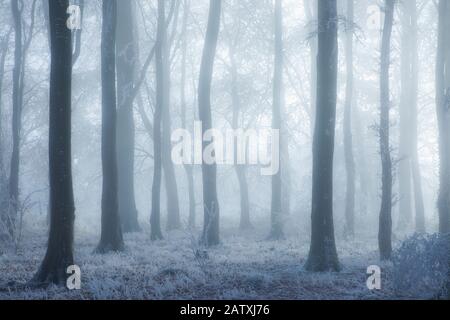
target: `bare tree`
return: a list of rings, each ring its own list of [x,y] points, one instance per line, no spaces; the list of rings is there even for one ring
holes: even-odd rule
[[[166,54],[167,36],[165,21],[165,0],[158,0],[158,16],[155,65],[156,65],[156,104],[153,123],[154,169],[152,191],[152,208],[150,221],[151,225],[151,240],[157,240],[162,239],[162,235],[160,223],[160,199],[161,189],[162,167],[162,139],[161,126],[163,109],[167,107],[166,92],[166,86],[168,85],[166,77],[168,72],[164,69],[168,67],[168,63]]]
[[[317,70],[317,100],[313,147],[313,176],[311,221],[312,219],[311,243],[309,255],[305,267],[309,271],[338,271],[340,267],[335,243],[333,217],[333,163],[337,90],[337,60],[338,56],[337,35],[337,7],[336,0],[318,0],[318,47]]]
[[[186,96],[186,69],[187,47],[187,29],[188,19],[190,11],[190,0],[184,0],[183,5],[183,11],[184,9],[182,27],[181,68],[180,100],[181,108],[181,116],[182,128],[186,129],[187,125],[187,119],[186,113],[187,109]],[[188,164],[184,164],[188,185],[189,203],[189,213],[188,224],[190,228],[195,228],[196,212],[194,184],[193,167]]]
[[[216,49],[220,26],[221,6],[222,0],[210,0],[208,22],[203,51],[200,72],[198,90],[199,116],[202,126],[202,137],[207,130],[212,129],[211,102],[211,87]],[[208,164],[203,161],[202,168],[203,194],[204,224],[203,229],[202,241],[206,246],[210,246],[219,244],[219,204],[217,195],[216,174],[216,163]],[[203,139],[202,144],[202,150],[204,151],[208,144]]]
[[[102,169],[103,173],[102,196],[102,204],[101,237],[100,242],[96,250],[99,253],[105,253],[111,251],[122,251],[124,247],[118,207],[118,187],[117,168],[116,145],[116,68],[115,46],[117,17],[117,4],[116,0],[110,0],[106,1],[102,1],[102,10],[103,14],[102,27],[101,61],[102,67]]]
[[[392,207],[392,163],[390,145],[390,94],[389,77],[390,55],[390,46],[392,30],[394,9],[394,0],[385,0],[385,17],[382,37],[381,58],[380,83],[380,119],[379,128],[380,150],[382,169],[382,199],[379,217],[379,230],[378,237],[380,256],[382,260],[390,259],[392,251],[392,219],[391,215]]]
[[[10,201],[7,221],[9,234],[12,236],[14,232],[14,226],[17,214],[19,197],[19,177],[20,155],[20,136],[21,120],[22,106],[21,83],[21,78],[23,58],[22,21],[22,14],[23,6],[19,7],[19,0],[11,0],[11,6],[13,15],[15,38],[14,60],[13,81],[13,91],[12,96],[13,101],[12,130],[13,146],[11,160],[9,182],[9,193]]]
[[[136,95],[136,73],[136,62],[138,57],[137,53],[135,28],[133,22],[135,18],[134,8],[135,2],[131,1],[118,1],[117,29],[116,38],[116,47],[117,57],[116,61],[117,71],[117,105],[118,109],[117,120],[117,146],[118,170],[119,192],[119,212],[121,219],[122,228],[124,232],[132,232],[139,231],[138,214],[135,201],[134,176],[135,146],[135,125],[133,111],[133,102]]]
[[[74,204],[71,163],[71,86],[72,64],[72,51],[71,32],[66,25],[66,11],[69,4],[69,0],[52,0],[49,5],[49,14],[51,41],[50,105],[49,140],[50,199],[50,227],[47,251],[44,259],[37,273],[32,281],[36,283],[53,283],[65,286],[67,277],[67,267],[74,264],[73,253]]]
[[[344,235],[351,238],[354,237],[355,214],[354,210],[355,204],[355,167],[353,151],[352,122],[353,88],[353,33],[354,5],[353,0],[347,0],[347,22],[345,43],[346,63],[347,72],[346,87],[344,113],[344,122],[343,129],[345,158],[346,180],[346,187],[345,214],[346,220]]]
[[[281,125],[282,123],[281,114],[283,99],[283,46],[282,23],[282,4],[281,0],[275,0],[274,24],[275,28],[274,30],[275,46],[273,89],[272,129],[282,131]],[[271,211],[271,229],[269,237],[273,239],[279,239],[284,236],[283,231],[282,197],[282,171],[285,169],[282,167],[281,156],[284,145],[282,141],[284,135],[280,134],[279,146],[280,146],[279,154],[274,156],[278,157],[278,162],[280,165],[278,172],[272,176],[272,188]]]

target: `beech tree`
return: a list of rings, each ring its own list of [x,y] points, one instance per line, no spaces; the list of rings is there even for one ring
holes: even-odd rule
[[[222,0],[210,0],[207,30],[205,38],[201,63],[198,90],[199,118],[202,123],[202,137],[207,130],[212,129],[211,102],[211,87],[213,72],[214,62],[220,26],[221,8]],[[216,174],[216,163],[208,164],[203,161],[202,168],[203,194],[204,223],[203,228],[202,241],[206,246],[210,246],[219,244],[219,204],[217,195]],[[209,143],[202,139],[202,149],[204,152]]]
[[[354,228],[355,222],[355,167],[353,151],[352,122],[353,90],[353,30],[354,8],[353,0],[347,0],[347,23],[345,43],[345,50],[347,74],[344,113],[344,122],[343,129],[345,158],[346,180],[346,189],[345,212],[346,221],[345,228],[345,236],[352,238],[355,232]]]
[[[139,231],[140,227],[138,221],[138,213],[135,200],[134,172],[135,150],[135,125],[133,111],[133,104],[137,79],[136,70],[137,50],[136,46],[137,36],[134,31],[135,11],[133,1],[118,1],[116,44],[117,60],[116,58],[117,74],[117,150],[119,193],[119,211],[122,227],[124,232],[130,232]]]
[[[389,73],[390,59],[391,54],[390,50],[390,46],[393,22],[394,6],[394,0],[385,0],[385,17],[382,36],[381,55],[380,84],[380,119],[379,128],[380,150],[382,169],[382,199],[379,217],[379,230],[378,237],[380,256],[382,260],[390,259],[392,251],[392,219],[391,215],[392,209],[392,164],[390,142],[390,110],[391,106],[390,99]]]
[[[75,212],[72,180],[71,157],[71,89],[72,67],[72,43],[71,32],[66,25],[67,15],[66,11],[69,4],[69,0],[54,0],[49,3],[49,13],[51,48],[50,95],[49,128],[50,215],[50,225],[49,236],[46,254],[42,263],[32,282],[37,283],[53,283],[65,286],[67,277],[67,267],[74,264],[73,251],[74,224]]]
[[[102,1],[102,11],[103,15],[102,28],[101,60],[102,68],[102,172],[103,170],[102,200],[101,239],[96,251],[100,253],[105,253],[111,251],[120,251],[124,249],[124,246],[118,208],[118,189],[117,168],[116,145],[116,82],[115,45],[117,13],[117,4],[116,0]]]
[[[316,115],[313,145],[313,171],[311,215],[311,242],[309,254],[305,267],[308,271],[336,271],[340,270],[334,235],[333,212],[333,163],[337,90],[337,59],[338,55],[337,36],[337,7],[336,0],[318,0],[318,46],[317,69],[317,95]]]
[[[273,94],[272,125],[272,129],[280,131],[279,150],[279,154],[273,156],[278,157],[278,162],[280,165],[278,172],[272,176],[272,188],[271,211],[271,229],[269,237],[273,239],[279,239],[283,237],[283,233],[282,190],[282,172],[284,169],[281,160],[281,155],[283,151],[284,144],[281,140],[285,137],[281,134],[282,129],[281,126],[282,123],[281,114],[283,99],[283,50],[282,27],[282,4],[281,0],[275,0],[274,27],[275,49],[274,66],[273,89]]]

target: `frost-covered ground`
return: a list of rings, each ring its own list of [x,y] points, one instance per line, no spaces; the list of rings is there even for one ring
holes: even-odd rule
[[[236,230],[222,231],[222,245],[204,252],[196,243],[194,235],[184,231],[177,231],[167,234],[163,241],[151,242],[147,231],[125,235],[127,250],[119,254],[96,255],[92,253],[98,240],[98,236],[89,233],[77,234],[75,244],[75,258],[82,271],[82,290],[69,291],[63,288],[51,287],[46,290],[20,290],[0,291],[0,299],[391,299],[414,298],[395,294],[390,277],[392,273],[392,265],[379,263],[376,247],[376,239],[357,240],[348,242],[338,240],[338,250],[343,269],[338,273],[312,273],[302,270],[309,249],[307,237],[291,236],[285,240],[277,242],[264,240],[266,233],[262,230],[254,230],[241,236]],[[27,231],[17,252],[11,249],[0,255],[0,283],[13,281],[23,283],[32,277],[45,253],[46,236]],[[381,265],[382,271],[382,290],[369,291],[366,285],[368,265]]]

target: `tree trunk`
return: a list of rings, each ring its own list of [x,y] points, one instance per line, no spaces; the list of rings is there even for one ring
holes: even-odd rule
[[[102,68],[102,168],[103,172],[102,201],[101,238],[96,251],[100,253],[105,253],[111,251],[122,251],[124,246],[118,208],[118,189],[117,168],[116,145],[116,88],[115,59],[115,47],[117,12],[117,4],[116,0],[102,1],[103,18],[102,24],[101,64]]]
[[[438,44],[436,71],[436,100],[439,135],[440,174],[440,185],[437,205],[439,213],[439,231],[442,233],[450,233],[450,34],[448,31],[450,28],[450,1],[439,0],[439,11]]]
[[[50,187],[50,201],[51,219],[47,252],[38,272],[32,280],[38,283],[52,283],[65,285],[67,277],[67,267],[73,264],[73,231],[75,215],[72,181],[71,158],[71,93],[72,53],[71,32],[66,26],[68,0],[54,0],[50,2],[49,13],[51,36],[51,59],[50,92],[49,153]]]
[[[19,0],[11,0],[11,7],[12,7],[15,36],[14,66],[13,73],[13,91],[12,104],[13,108],[12,119],[12,138],[13,142],[10,169],[9,184],[9,196],[10,202],[8,212],[7,223],[8,231],[13,237],[15,228],[15,223],[18,211],[19,201],[19,178],[20,156],[20,142],[21,120],[22,107],[21,82],[22,65],[23,61],[22,30],[22,12],[19,8]]]
[[[222,0],[210,0],[208,22],[203,51],[200,71],[198,92],[199,114],[199,118],[202,123],[202,137],[207,130],[212,129],[211,103],[211,87],[218,36],[220,27],[221,5]],[[207,246],[211,246],[219,244],[219,204],[217,195],[216,174],[216,163],[208,164],[203,161],[202,168],[204,220],[202,239],[203,244]],[[205,151],[209,143],[202,140],[202,150]]]
[[[133,1],[118,1],[118,5],[116,44],[117,59],[116,63],[117,69],[117,99],[118,103],[117,126],[117,147],[118,169],[119,193],[119,211],[123,232],[130,232],[140,231],[138,220],[138,213],[135,201],[134,178],[135,129],[133,110],[133,101],[130,97],[133,93],[133,88],[135,77],[135,65],[137,58],[136,42],[133,24],[135,17],[133,9]]]
[[[312,36],[309,43],[310,45],[310,103],[311,115],[315,114],[317,87],[317,47],[318,45],[316,36]],[[312,26],[317,23],[318,0],[305,0],[304,2],[308,23]],[[313,136],[314,132],[315,120],[313,116],[311,118],[310,128],[311,136]],[[316,33],[316,30],[311,31]]]
[[[380,256],[382,260],[390,259],[392,251],[392,245],[391,241],[392,231],[392,219],[391,215],[392,207],[392,164],[389,139],[390,123],[389,115],[390,111],[389,71],[390,61],[390,44],[393,22],[394,4],[394,0],[385,0],[385,18],[382,37],[381,58],[380,85],[380,122],[379,127],[380,149],[382,168],[382,199],[379,217],[379,230],[378,237]]]
[[[275,0],[274,23],[274,36],[275,40],[274,55],[274,67],[273,90],[272,115],[272,129],[275,130],[282,131],[281,124],[281,112],[283,100],[282,94],[283,94],[283,39],[282,26],[282,5],[281,0]],[[279,169],[272,177],[272,188],[271,211],[271,229],[269,238],[274,239],[279,239],[284,237],[283,228],[282,197],[282,172],[284,169],[281,162],[281,155],[283,152],[284,145],[282,141],[284,135],[280,134],[279,146],[280,146],[278,155],[274,155],[273,157],[278,157]]]
[[[1,41],[0,46],[1,53],[0,56],[0,224],[5,225],[7,221],[8,205],[8,201],[7,178],[5,170],[4,160],[3,125],[3,106],[2,93],[5,63],[8,50],[8,45],[9,43],[10,31],[7,36]],[[4,230],[3,227],[0,231],[0,239],[8,236],[8,230]]]
[[[190,10],[190,4],[189,0],[184,0],[184,10],[182,32],[182,57],[181,68],[182,66],[181,75],[180,95],[181,107],[181,114],[182,128],[186,130],[186,111],[187,107],[186,98],[186,66],[187,44],[187,26],[188,18]],[[192,166],[188,164],[184,164],[188,185],[189,201],[189,211],[188,224],[189,228],[195,228],[196,213],[194,185],[194,179]]]
[[[346,31],[345,47],[346,55],[347,78],[346,83],[345,108],[344,113],[344,123],[343,128],[345,160],[346,178],[347,185],[346,186],[345,215],[346,219],[345,230],[345,236],[352,238],[354,237],[355,214],[354,212],[355,202],[355,168],[353,151],[352,122],[353,82],[353,27],[348,27]],[[353,0],[347,0],[347,19],[348,23],[353,24],[354,16]]]
[[[410,10],[411,22],[411,32],[409,36],[411,37],[411,54],[412,58],[411,65],[411,122],[411,164],[415,210],[415,224],[416,232],[426,232],[425,221],[425,213],[421,177],[421,173],[418,152],[418,125],[417,121],[418,115],[417,97],[418,93],[418,39],[417,12],[416,1],[407,1]]]
[[[179,208],[179,200],[176,180],[174,168],[171,156],[171,130],[170,107],[170,73],[169,50],[166,43],[164,50],[163,48],[165,58],[163,60],[166,65],[165,65],[163,69],[166,74],[164,77],[165,81],[164,88],[164,107],[162,111],[162,164],[164,172],[164,178],[167,202],[167,230],[179,229],[181,226]]]
[[[156,106],[154,116],[154,121],[153,125],[154,131],[154,171],[152,191],[152,209],[150,221],[151,225],[151,240],[159,240],[163,238],[161,230],[160,215],[161,177],[162,179],[162,139],[161,126],[163,109],[167,106],[166,95],[165,93],[167,82],[165,78],[168,74],[165,69],[167,64],[164,60],[168,58],[165,54],[165,50],[167,39],[165,20],[165,0],[158,0],[158,15],[157,34],[155,58],[156,72]]]
[[[315,123],[313,147],[312,206],[311,217],[312,223],[310,252],[305,268],[310,271],[336,271],[340,269],[334,237],[333,212],[333,163],[337,90],[337,59],[338,55],[337,36],[337,7],[336,0],[318,0],[318,10],[319,24],[318,28],[317,92],[316,119]]]
[[[166,73],[164,78],[166,82],[164,86],[165,104],[162,113],[162,163],[163,169],[167,203],[167,230],[173,230],[181,228],[178,191],[175,172],[173,163],[171,157],[171,123],[170,102],[171,78],[170,57],[171,37],[166,37],[168,38],[163,48],[164,61],[165,65],[163,69]],[[177,14],[175,14],[174,23],[175,28],[177,24]],[[176,10],[173,6],[171,10]],[[168,23],[165,27],[168,28]]]
[[[235,143],[234,151],[235,163],[234,167],[239,186],[240,204],[240,229],[244,230],[252,228],[249,210],[249,195],[245,164],[237,164],[237,147]],[[239,95],[238,75],[234,52],[234,48],[230,48],[231,72],[231,85],[232,107],[232,126],[234,130],[238,129],[239,114],[241,109],[241,103]]]
[[[402,3],[403,6],[402,19],[401,60],[401,78],[400,117],[399,156],[398,178],[399,196],[399,212],[398,229],[405,230],[409,228],[412,222],[412,180],[411,159],[412,145],[411,124],[413,115],[412,104],[414,99],[412,89],[412,61],[413,51],[412,37],[411,6],[416,6],[415,1],[407,1]]]

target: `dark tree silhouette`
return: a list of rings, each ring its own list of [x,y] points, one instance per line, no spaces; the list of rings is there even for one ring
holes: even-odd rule
[[[312,205],[311,218],[312,222],[311,243],[309,255],[305,267],[308,271],[338,271],[340,267],[335,244],[333,218],[333,162],[336,113],[337,67],[338,48],[337,43],[337,9],[336,0],[318,0],[318,25],[317,96],[316,115],[313,146],[313,166]]]
[[[274,59],[273,97],[272,107],[272,129],[279,130],[280,134],[279,147],[279,154],[273,156],[278,157],[279,169],[272,177],[272,188],[271,211],[271,229],[269,237],[272,239],[278,239],[283,238],[283,223],[282,200],[282,171],[285,169],[282,167],[281,156],[284,145],[282,141],[283,138],[281,124],[282,124],[281,113],[283,101],[283,44],[282,21],[282,5],[281,0],[275,0],[274,25],[275,50]]]
[[[116,145],[116,83],[115,42],[116,36],[117,4],[116,0],[109,0],[107,1],[102,1],[102,11],[103,15],[102,28],[101,58],[102,78],[102,170],[103,174],[102,197],[101,240],[95,252],[104,253],[111,251],[120,251],[124,249],[124,246],[118,208],[118,189],[117,168]]]
[[[392,207],[392,163],[390,145],[390,94],[389,77],[390,55],[390,46],[392,30],[394,9],[394,0],[385,0],[385,17],[382,37],[381,58],[380,83],[380,119],[379,128],[380,150],[382,169],[382,195],[380,212],[379,217],[379,230],[378,237],[380,256],[382,260],[390,259],[392,251],[392,219],[391,215]]]
[[[66,271],[68,266],[73,265],[73,231],[75,214],[72,181],[71,158],[71,87],[72,65],[72,51],[71,32],[66,25],[67,15],[66,11],[69,4],[69,0],[52,0],[49,5],[49,12],[51,47],[50,101],[49,142],[50,197],[50,227],[47,251],[44,259],[32,282],[41,283],[52,283],[65,285],[67,276]]]
[[[212,129],[211,104],[211,87],[216,49],[220,26],[221,8],[221,4],[222,0],[210,0],[208,22],[201,62],[198,90],[199,116],[202,126],[202,137],[207,130]],[[216,163],[208,164],[203,162],[202,167],[203,195],[204,222],[202,238],[203,245],[210,246],[219,244],[219,204],[217,195],[216,174]],[[205,150],[209,143],[202,141],[202,150]]]

